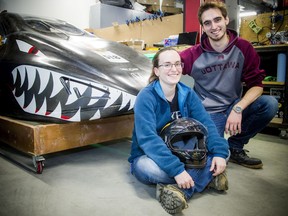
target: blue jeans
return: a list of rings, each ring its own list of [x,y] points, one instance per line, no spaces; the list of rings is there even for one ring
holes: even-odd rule
[[[242,116],[241,134],[234,135],[229,137],[228,141],[230,149],[241,150],[243,149],[244,145],[248,143],[250,138],[254,137],[257,133],[264,129],[276,114],[278,109],[278,103],[276,99],[272,96],[267,95],[263,95],[258,98],[243,111]],[[225,125],[228,117],[235,103],[237,103],[239,101],[235,101],[225,112],[217,113],[209,113],[216,126],[220,136],[224,137]]]
[[[141,182],[148,185],[160,183],[165,184],[176,184],[175,178],[169,176],[162,170],[160,168],[154,161],[145,155],[144,155],[135,159],[131,165],[131,173]],[[213,178],[212,174],[214,174],[210,170],[212,160],[212,156],[208,156],[206,166],[200,169],[186,169],[187,173],[193,178],[195,184],[192,188],[188,189],[180,189],[184,192],[186,199],[190,199],[195,192],[200,192],[204,190]]]

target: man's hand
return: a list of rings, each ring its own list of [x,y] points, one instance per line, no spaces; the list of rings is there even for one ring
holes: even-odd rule
[[[241,127],[242,117],[242,113],[237,113],[233,110],[232,109],[228,117],[225,127],[225,132],[226,134],[235,135],[238,133],[241,133]],[[235,106],[239,106],[244,110],[259,97],[262,95],[263,91],[263,87],[255,86],[254,86],[250,88],[241,99],[241,100],[237,102],[238,103],[233,105]]]
[[[237,133],[241,133],[241,127],[242,117],[242,113],[236,113],[233,109],[230,113],[226,122],[225,129],[225,133],[227,134],[229,133],[231,135],[236,135]]]
[[[213,176],[216,176],[222,173],[226,168],[226,160],[224,158],[218,157],[213,157],[212,163],[210,169],[211,172],[215,172],[213,174]]]
[[[187,172],[185,169],[183,172],[175,176],[174,178],[179,188],[188,189],[194,186],[194,182],[192,178]]]

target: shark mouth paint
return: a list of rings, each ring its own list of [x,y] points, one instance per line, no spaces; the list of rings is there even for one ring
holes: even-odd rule
[[[12,73],[13,77],[13,94],[17,102],[24,112],[35,115],[49,117],[71,122],[78,122],[84,120],[92,120],[117,114],[117,115],[129,112],[133,109],[136,97],[136,96],[115,88],[94,82],[90,82],[58,73],[50,70],[28,65],[21,65],[13,69]]]

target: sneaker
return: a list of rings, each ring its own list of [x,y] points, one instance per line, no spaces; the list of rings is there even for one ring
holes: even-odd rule
[[[259,169],[263,167],[263,164],[261,160],[256,158],[251,158],[245,153],[249,151],[247,150],[236,150],[230,149],[231,153],[229,161],[246,167],[255,169]]]
[[[177,187],[173,185],[167,185],[157,184],[156,191],[156,196],[157,200],[161,203],[161,205],[164,209],[164,210],[170,214],[174,214],[182,212],[183,209],[188,208],[188,204],[187,203],[183,192]]]
[[[208,188],[212,188],[219,191],[224,191],[228,190],[228,180],[227,175],[225,170],[224,172],[220,174],[213,178],[213,180],[209,183]]]

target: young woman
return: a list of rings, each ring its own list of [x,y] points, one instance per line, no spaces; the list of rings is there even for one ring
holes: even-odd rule
[[[177,51],[172,48],[168,47],[157,52],[152,62],[153,66],[151,75],[149,79],[149,85],[138,94],[134,108],[134,127],[131,150],[131,155],[128,160],[131,164],[131,173],[141,182],[145,184],[153,184],[157,185],[157,191],[156,196],[164,209],[171,214],[180,212],[187,207],[187,200],[191,198],[195,192],[202,192],[212,180],[211,186],[218,190],[228,190],[228,183],[225,173],[226,163],[225,159],[229,156],[228,143],[224,138],[220,137],[214,124],[195,92],[189,87],[179,82],[182,74],[182,70],[184,66]],[[191,169],[185,168],[185,164],[174,154],[171,151],[160,136],[161,129],[168,123],[180,118],[192,118],[203,124],[207,129],[208,133],[207,138],[207,147],[208,153],[206,165],[200,169]]]

